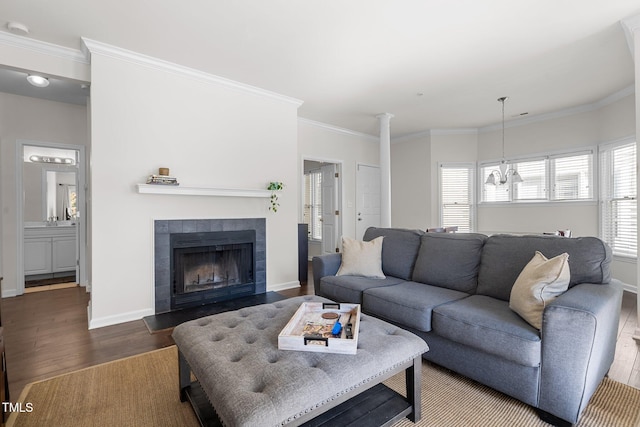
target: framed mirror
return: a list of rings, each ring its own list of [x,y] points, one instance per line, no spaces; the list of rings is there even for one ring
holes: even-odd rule
[[[58,221],[73,220],[78,216],[77,195],[77,168],[75,164],[76,151],[68,150],[58,150],[49,148],[25,146],[24,151],[23,173],[24,207],[24,221],[33,223],[44,222],[56,217]],[[67,159],[73,162],[67,164],[55,161],[58,159]]]

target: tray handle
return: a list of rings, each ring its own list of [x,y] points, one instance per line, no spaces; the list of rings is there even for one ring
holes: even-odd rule
[[[322,305],[322,309],[335,309],[340,310],[340,303],[332,303],[334,302],[329,303],[323,302]]]
[[[304,344],[305,346],[309,344],[310,343],[313,345],[319,345],[323,342],[325,347],[328,347],[328,338],[320,336],[305,336],[304,339]]]

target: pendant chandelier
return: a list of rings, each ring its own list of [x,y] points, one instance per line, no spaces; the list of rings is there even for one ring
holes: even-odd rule
[[[484,184],[499,185],[505,184],[508,182],[508,178],[511,177],[513,183],[521,183],[523,180],[519,173],[514,169],[509,167],[508,163],[506,162],[504,154],[505,148],[505,121],[504,104],[508,97],[502,97],[497,99],[502,105],[502,159],[498,170],[493,170],[487,178]]]

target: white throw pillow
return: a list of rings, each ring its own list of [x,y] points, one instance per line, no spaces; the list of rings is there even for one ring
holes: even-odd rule
[[[539,330],[542,326],[543,311],[547,304],[558,296],[567,291],[570,280],[570,273],[568,261],[569,254],[565,253],[548,260],[541,252],[537,251],[531,261],[525,266],[516,280],[511,291],[509,307],[530,324]]]
[[[383,235],[368,242],[358,241],[348,237],[342,237],[342,256],[341,265],[335,276],[350,275],[384,279],[385,276],[382,270],[382,251]]]

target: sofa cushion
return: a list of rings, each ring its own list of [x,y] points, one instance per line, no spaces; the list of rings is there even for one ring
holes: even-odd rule
[[[544,309],[547,304],[567,290],[570,279],[570,272],[568,262],[568,254],[564,253],[548,260],[541,252],[537,251],[535,255],[522,271],[518,277],[511,291],[509,307],[526,321],[538,330],[542,329],[542,318]]]
[[[610,266],[611,260],[611,251],[608,245],[598,238],[590,237],[567,238],[563,237],[540,235],[517,236],[513,235],[493,235],[487,239],[483,248],[478,278],[477,294],[491,296],[505,301],[509,300],[512,286],[525,265],[532,259],[536,250],[541,252],[547,257],[552,258],[565,252],[569,254],[569,263],[571,274],[570,287],[580,283],[608,283],[611,278]]]
[[[475,293],[482,249],[487,236],[481,234],[467,233],[456,234],[448,233],[426,233],[421,238],[421,244],[413,272],[412,280],[414,281],[447,288],[469,293]]]
[[[427,332],[431,330],[432,314],[433,308],[441,304],[468,297],[466,293],[440,287],[431,286],[421,283],[405,281],[393,286],[370,288],[363,292],[362,308],[366,313],[398,323],[418,330]]]
[[[501,357],[524,366],[533,367],[539,366],[541,359],[541,341],[539,332],[510,309],[507,302],[481,295],[474,295],[463,299],[435,307],[433,311],[433,332],[442,337]]]
[[[426,233],[419,230],[413,230],[393,228],[382,228],[370,227],[364,232],[363,241],[369,241],[381,236],[384,236],[382,252],[382,268],[385,275],[393,276],[407,280],[411,280],[413,269],[420,245],[420,236]]]
[[[357,304],[362,304],[362,292],[367,289],[374,287],[389,286],[400,283],[404,280],[389,276],[384,279],[373,279],[357,276],[326,276],[320,279],[320,295],[324,296],[337,302],[345,302]]]
[[[337,276],[348,275],[353,275],[381,279],[385,278],[382,268],[382,251],[383,237],[379,237],[367,242],[360,241],[347,237],[342,237],[342,253],[341,264],[336,274]]]

